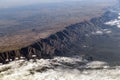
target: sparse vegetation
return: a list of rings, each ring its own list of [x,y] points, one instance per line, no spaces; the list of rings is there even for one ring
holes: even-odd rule
[[[102,9],[107,7],[111,5],[112,3],[113,5],[112,0],[108,1],[110,2],[106,1],[101,1],[101,4],[94,4],[94,0],[93,2],[89,2],[89,5],[88,3],[83,1],[84,4],[81,3],[83,2],[76,2],[61,4],[54,4],[54,8],[50,3],[47,7],[47,5],[43,6],[38,5],[32,8],[32,10],[30,6],[26,7],[29,9],[27,10],[23,8],[22,11],[20,7],[19,9],[11,9],[11,12],[9,12],[10,10],[7,11],[7,10],[0,11],[0,34],[1,32],[3,36],[0,37],[0,52],[2,52],[12,50],[20,49],[20,48],[28,45],[41,38],[44,38],[55,32],[56,32],[71,24],[77,23],[86,20],[88,20],[93,17],[98,16],[104,12]],[[18,10],[20,9],[20,11]],[[29,15],[28,13],[29,11]]]

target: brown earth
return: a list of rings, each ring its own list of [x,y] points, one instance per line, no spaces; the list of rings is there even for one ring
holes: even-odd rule
[[[36,10],[32,11],[31,10],[20,12],[19,11],[15,13],[14,13],[18,18],[16,18],[18,20],[12,20],[13,19],[7,20],[7,18],[3,21],[1,18],[0,20],[0,24],[3,25],[4,28],[7,27],[6,30],[11,29],[11,32],[4,36],[0,37],[0,52],[8,51],[11,50],[15,50],[29,45],[42,38],[43,39],[58,31],[62,30],[67,26],[84,21],[86,21],[94,17],[97,17],[102,15],[105,11],[105,9],[112,5],[114,1],[110,0],[111,1],[99,1],[95,3],[100,3],[98,4],[94,4],[94,0],[92,3],[92,1],[88,3],[87,2],[79,3],[81,2],[71,4],[71,3],[62,4],[61,6],[59,3],[59,7],[47,9],[44,9],[43,7],[42,11],[41,9]],[[15,27],[12,28],[12,26],[18,26],[19,29],[19,26],[23,26],[23,29],[14,30],[13,28],[17,28]],[[25,24],[21,23],[25,21],[27,21],[26,22],[30,20],[31,21],[33,22],[23,23]],[[43,18],[41,18],[45,20],[41,20],[40,16],[46,16]],[[23,20],[22,22],[19,22],[20,18],[23,18],[20,20]],[[29,27],[24,29],[24,26],[29,26]],[[12,12],[9,16],[13,15],[13,14]],[[51,9],[54,9],[54,11],[51,11]],[[68,4],[67,5],[67,6],[64,5]],[[41,10],[41,11],[42,12],[38,11]],[[5,16],[9,14],[5,13],[7,14]],[[32,18],[28,18],[31,17],[33,17]],[[34,18],[35,15],[35,20]],[[26,20],[23,19],[28,19]],[[36,27],[31,27],[34,26]],[[2,13],[1,15],[3,15]],[[33,20],[31,19],[33,18]],[[41,27],[42,25],[42,29]]]

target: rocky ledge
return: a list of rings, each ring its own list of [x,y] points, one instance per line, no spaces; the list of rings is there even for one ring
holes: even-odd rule
[[[68,48],[69,48],[71,44],[76,42],[79,41],[82,43],[83,39],[84,41],[88,35],[93,34],[93,32],[94,32],[99,29],[104,29],[107,25],[104,24],[105,22],[115,18],[117,17],[117,14],[109,11],[105,12],[101,17],[95,18],[94,18],[88,21],[84,21],[79,23],[73,24],[65,28],[65,29],[55,33],[56,34],[52,34],[48,37],[44,39],[41,39],[26,47],[20,48],[22,49],[8,51],[6,52],[1,52],[0,55],[0,63],[3,63],[4,64],[14,60],[23,58],[27,60],[34,59],[47,58],[51,58],[55,55],[64,55],[65,52],[64,51]],[[96,32],[99,33],[101,32]],[[108,34],[103,34],[106,35]],[[94,36],[95,38],[95,35]]]

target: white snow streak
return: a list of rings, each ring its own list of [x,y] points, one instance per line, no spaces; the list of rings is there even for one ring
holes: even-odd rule
[[[116,67],[116,69],[107,69],[111,67],[109,67],[106,62],[95,61],[87,63],[88,62],[83,62],[81,57],[77,56],[73,56],[75,57],[56,57],[53,59],[42,59],[38,60],[35,62],[32,61],[34,60],[28,61],[30,62],[22,60],[16,61],[10,63],[5,65],[1,65],[0,68],[0,80],[119,80],[120,78],[120,71],[119,67]],[[81,68],[85,68],[87,69],[82,71],[78,69],[83,69]],[[78,63],[84,63],[87,65],[81,65]],[[101,69],[95,70],[98,68],[103,68]],[[56,67],[52,65],[56,65],[58,67]]]
[[[108,29],[100,29],[102,30],[97,30],[91,33],[94,35],[99,35],[108,34],[112,33],[112,31]]]
[[[120,28],[120,12],[118,15],[118,18],[107,22],[104,24],[112,26],[117,26],[117,28]]]

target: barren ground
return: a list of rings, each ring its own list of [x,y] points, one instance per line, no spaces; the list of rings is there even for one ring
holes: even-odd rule
[[[110,0],[111,1],[93,1],[89,2],[85,1],[76,2],[68,3],[47,4],[43,5],[29,6],[24,7],[26,8],[18,8],[5,10],[1,10],[0,16],[0,52],[1,52],[18,49],[25,46],[32,44],[35,41],[41,38],[44,38],[50,35],[51,34],[53,34],[58,31],[64,29],[64,27],[86,20],[88,20],[94,17],[97,17],[104,13],[105,9],[112,5],[114,1]]]

